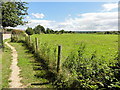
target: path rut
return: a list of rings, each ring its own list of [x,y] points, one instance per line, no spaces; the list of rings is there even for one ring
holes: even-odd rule
[[[21,78],[19,76],[20,72],[20,68],[17,66],[18,60],[17,58],[18,56],[16,49],[7,42],[5,42],[6,45],[11,48],[12,52],[12,62],[10,68],[12,70],[11,75],[9,79],[10,80],[11,80],[10,84],[9,82],[10,88],[22,88],[22,83],[20,82]]]

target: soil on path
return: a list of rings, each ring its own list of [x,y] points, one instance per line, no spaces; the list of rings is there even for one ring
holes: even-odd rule
[[[10,85],[10,88],[22,88],[22,84],[20,82],[21,78],[19,77],[20,71],[19,67],[17,65],[18,62],[17,57],[18,55],[16,49],[7,42],[5,42],[6,45],[11,48],[12,52],[12,62],[10,68],[12,70],[10,78],[9,78],[11,81],[9,85]]]

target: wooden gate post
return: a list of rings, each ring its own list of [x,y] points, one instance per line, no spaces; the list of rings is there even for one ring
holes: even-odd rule
[[[58,46],[58,55],[57,68],[57,73],[59,73],[60,67],[61,54],[61,46]]]

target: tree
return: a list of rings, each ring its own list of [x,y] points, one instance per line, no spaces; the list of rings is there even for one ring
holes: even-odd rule
[[[40,34],[41,30],[39,25],[37,26],[33,29],[35,34]]]
[[[24,17],[24,15],[25,15],[29,14],[27,12],[28,7],[24,6],[28,3],[24,2],[4,2],[6,3],[2,3],[2,25],[5,30],[5,27],[15,27],[19,25],[23,25],[27,22],[23,21]]]
[[[54,30],[47,28],[46,30],[46,34],[54,34],[55,33]]]
[[[68,31],[68,33],[72,33],[72,31]]]
[[[41,27],[41,32],[44,33],[45,33],[45,29],[42,25]]]
[[[111,32],[109,31],[107,31],[103,34],[111,34]]]
[[[55,35],[56,34],[60,31],[54,31]]]
[[[29,35],[32,35],[34,33],[32,28],[30,28],[28,27],[25,32]]]
[[[66,31],[63,30],[58,31],[62,34]]]
[[[34,30],[35,35],[36,34],[45,33],[45,28],[43,26],[39,25],[35,27]]]
[[[50,34],[50,29],[48,27],[46,30],[46,34]]]

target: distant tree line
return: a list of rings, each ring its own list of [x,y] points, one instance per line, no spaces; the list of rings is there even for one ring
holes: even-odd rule
[[[120,31],[69,31],[61,30],[59,31],[48,28],[45,29],[43,26],[39,25],[36,26],[36,27],[32,29],[33,28],[28,27],[25,31],[28,35],[39,34],[59,34],[70,33],[74,33],[87,34],[115,34],[119,35],[120,33]],[[9,32],[13,31],[15,29],[7,29],[6,27],[6,31]]]
[[[73,32],[77,33],[90,34],[90,33],[93,34],[120,34],[120,31],[75,31]]]
[[[59,30],[61,31],[56,31],[49,28],[45,29],[43,26],[39,25],[36,26],[36,27],[32,29],[33,28],[28,27],[25,32],[29,35],[36,34],[57,34],[70,33],[76,33],[72,31]]]
[[[96,32],[99,34],[120,34],[120,31],[105,31],[103,32]]]

